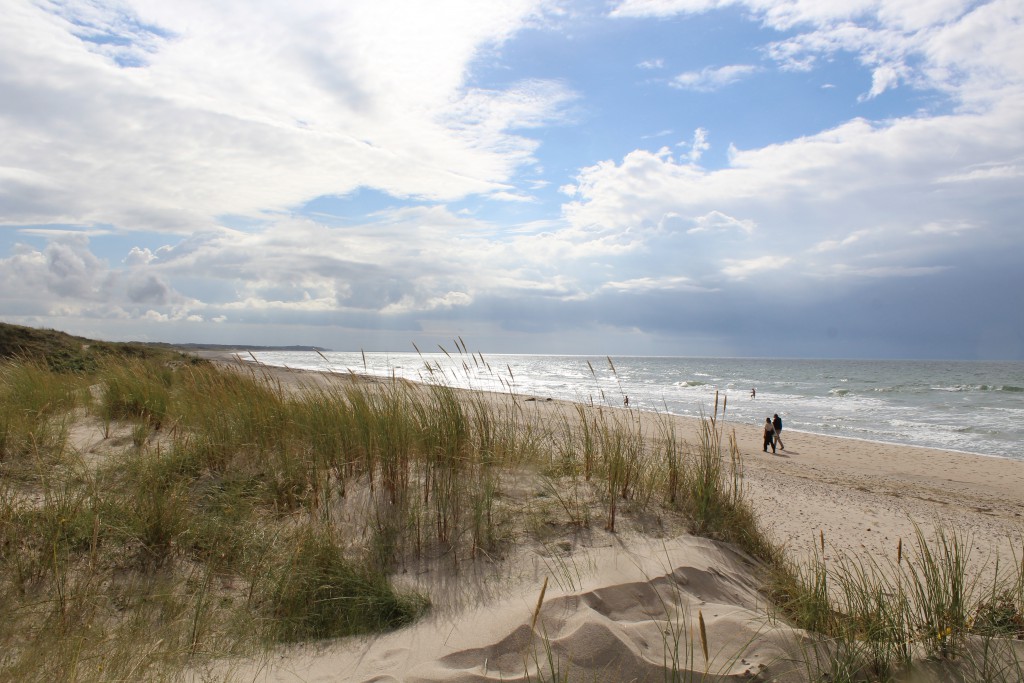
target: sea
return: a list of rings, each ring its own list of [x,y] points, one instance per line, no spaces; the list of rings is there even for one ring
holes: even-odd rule
[[[345,372],[441,383],[456,387],[514,393],[526,397],[563,399],[623,409],[627,396],[629,408],[695,417],[712,414],[717,396],[720,415],[724,405],[726,421],[759,425],[776,412],[782,418],[786,432],[806,432],[871,441],[927,447],[1024,460],[1024,361],[840,360],[483,354],[468,351],[420,353],[281,351],[261,351],[242,357],[268,365],[319,371]]]

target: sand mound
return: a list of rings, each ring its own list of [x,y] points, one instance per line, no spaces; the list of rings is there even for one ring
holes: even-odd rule
[[[646,540],[630,545],[586,549],[587,576],[542,574],[509,590],[513,595],[468,609],[444,614],[444,608],[414,626],[382,636],[287,654],[261,673],[266,680],[343,681],[424,683],[433,680],[453,683],[557,680],[662,681],[673,671],[711,672],[710,680],[769,679],[791,669],[788,659],[798,635],[765,617],[766,598],[758,591],[755,562],[734,548],[702,538],[683,536],[663,542]],[[699,632],[698,614],[704,617],[710,662],[705,662]],[[535,609],[546,577],[548,582],[540,612]]]

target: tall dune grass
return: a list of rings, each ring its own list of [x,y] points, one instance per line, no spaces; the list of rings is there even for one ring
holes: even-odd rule
[[[8,476],[32,476],[33,465],[43,459],[50,463],[63,456],[70,419],[76,406],[81,404],[85,386],[83,380],[77,376],[57,374],[42,364],[30,361],[8,361],[0,361],[0,463],[5,463]]]
[[[1009,570],[1001,571],[996,557],[994,570],[983,579],[984,566],[969,571],[970,537],[953,525],[937,522],[931,536],[916,526],[910,551],[904,554],[902,540],[893,556],[880,561],[849,555],[833,549],[827,562],[817,548],[806,565],[788,561],[777,567],[773,585],[780,611],[798,626],[819,635],[801,653],[813,680],[857,681],[942,680],[1006,682],[1024,680],[1024,602],[1019,591],[1024,579],[1024,569],[1018,561],[1011,562]]]
[[[427,368],[432,382],[340,377],[287,391],[257,366],[230,372],[209,364],[132,360],[101,364],[93,375],[73,375],[22,362],[0,364],[0,679],[104,681],[183,677],[224,656],[263,656],[277,644],[391,629],[413,621],[429,604],[426,596],[393,587],[388,573],[411,562],[460,563],[497,556],[532,529],[530,503],[509,500],[507,481],[535,477],[541,494],[552,502],[550,523],[583,528],[598,519],[613,533],[627,520],[678,518],[693,531],[738,545],[776,569],[775,593],[787,618],[820,634],[827,646],[808,653],[818,671],[867,671],[881,680],[904,668],[920,647],[935,657],[978,661],[973,671],[1012,672],[1015,660],[1001,644],[1020,633],[1024,581],[1019,570],[993,590],[981,591],[965,575],[966,540],[954,535],[918,539],[914,562],[897,562],[895,568],[816,562],[804,567],[784,563],[782,551],[767,541],[744,495],[739,450],[716,405],[691,444],[676,433],[667,415],[645,423],[634,410],[575,404],[554,418],[541,418],[515,390],[510,368],[503,396],[456,391],[437,368]],[[99,459],[67,448],[71,419],[94,420],[112,443],[129,433],[126,445]],[[457,356],[468,374],[492,370],[481,355],[469,354],[460,339]]]

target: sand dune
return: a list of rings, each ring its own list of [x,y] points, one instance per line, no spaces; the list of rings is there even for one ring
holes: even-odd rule
[[[805,680],[807,671],[793,660],[802,645],[802,634],[768,618],[756,562],[733,547],[686,535],[659,540],[626,533],[606,534],[594,531],[584,542],[565,542],[562,555],[541,557],[536,547],[521,547],[497,567],[475,567],[454,578],[437,568],[397,580],[428,591],[435,605],[430,615],[409,628],[375,637],[311,645],[278,652],[270,662],[237,669],[244,679],[274,681],[363,681],[444,682],[553,680],[662,681],[673,668],[711,674],[706,680]],[[893,555],[898,541],[911,542],[918,524],[926,533],[936,521],[955,524],[972,539],[972,563],[984,569],[997,552],[1005,560],[1020,552],[1024,506],[1024,462],[786,431],[786,450],[774,456],[761,451],[760,425],[727,424],[727,432],[734,432],[744,459],[746,491],[770,536],[798,558],[826,539],[825,559],[842,552],[879,558]],[[269,369],[284,384],[333,381],[317,374]],[[526,403],[537,419],[551,419],[567,406],[557,400]],[[694,420],[672,418],[679,437],[693,441],[697,424]],[[703,657],[697,614],[704,618],[710,662]],[[546,580],[542,609],[533,617]],[[636,414],[636,420],[654,420],[654,415]]]
[[[685,535],[661,542],[641,539],[579,551],[586,555],[587,574],[559,587],[557,574],[541,572],[536,579],[507,587],[512,596],[454,613],[440,612],[407,629],[373,638],[296,649],[276,659],[272,670],[254,673],[257,680],[294,681],[401,681],[409,683],[552,680],[552,674],[569,676],[569,680],[663,681],[666,669],[715,674],[715,680],[749,680],[757,674],[768,679],[793,673],[790,655],[800,636],[764,615],[766,599],[759,591],[753,560],[734,548],[705,539]],[[698,615],[704,618],[710,661],[705,662],[700,639]],[[540,611],[535,612],[544,581],[549,579]]]

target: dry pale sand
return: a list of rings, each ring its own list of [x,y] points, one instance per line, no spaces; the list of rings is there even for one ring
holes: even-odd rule
[[[235,663],[234,672],[244,679],[275,681],[498,681],[551,680],[549,661],[556,661],[570,680],[661,681],[677,649],[680,668],[716,674],[710,680],[803,680],[803,668],[791,661],[800,649],[800,635],[767,618],[751,560],[729,546],[684,535],[662,541],[628,533],[610,534],[596,531],[538,549],[524,546],[499,563],[479,562],[462,566],[458,576],[432,570],[398,579],[430,593],[434,606],[430,614],[414,626],[374,638],[352,639],[284,650],[258,666]],[[917,522],[927,534],[938,520],[970,536],[974,566],[991,568],[995,552],[1005,560],[1021,554],[1024,505],[1024,461],[1020,461],[784,431],[785,451],[762,453],[760,425],[726,424],[726,431],[734,433],[744,461],[746,492],[773,540],[784,543],[794,558],[809,552],[825,538],[825,557],[830,561],[842,553],[883,560],[894,557],[899,538],[910,549]],[[267,369],[282,385],[338,381],[330,376],[280,369]],[[557,415],[567,404],[541,399],[522,403],[543,419]],[[679,437],[696,442],[696,420],[672,417]],[[704,618],[711,662],[705,663],[698,635],[698,614]],[[541,611],[532,621],[544,583],[548,582]],[[634,414],[653,425],[654,414]]]

